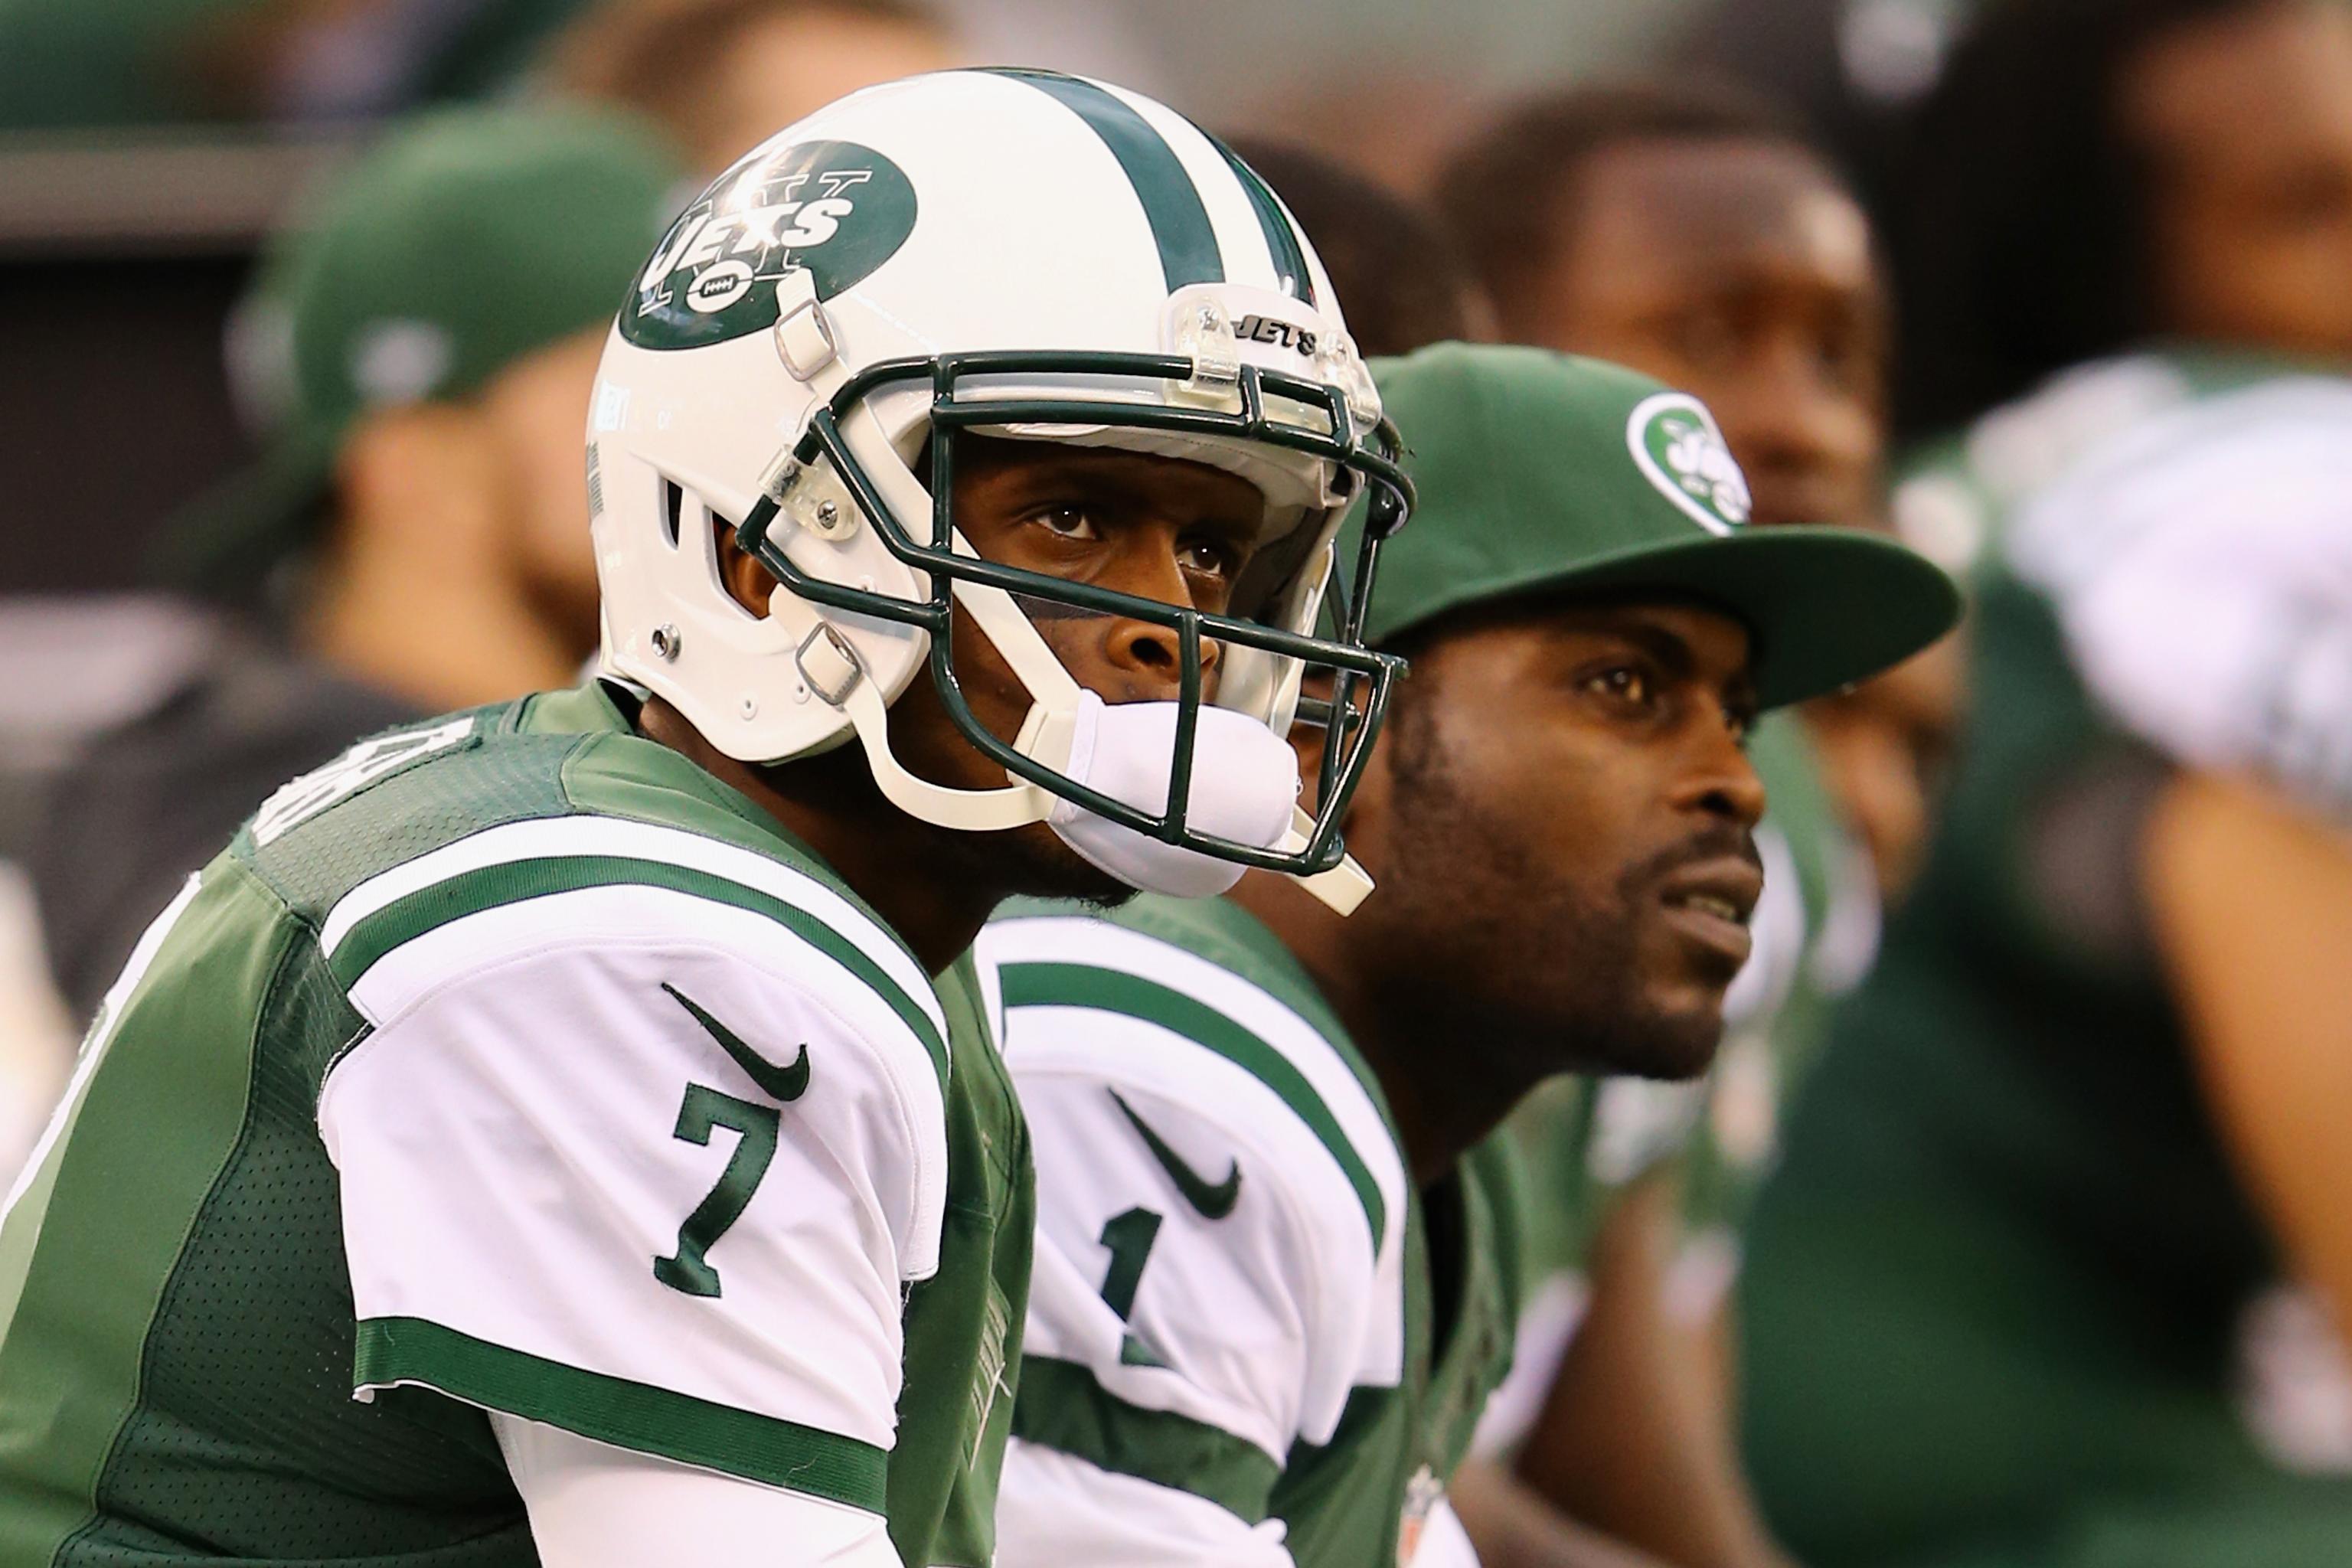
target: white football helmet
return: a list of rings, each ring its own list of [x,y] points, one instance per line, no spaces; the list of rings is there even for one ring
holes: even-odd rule
[[[1132,885],[1186,893],[1221,890],[1250,865],[1297,875],[1342,906],[1362,894],[1336,830],[1379,726],[1398,662],[1360,644],[1380,542],[1405,521],[1411,489],[1320,263],[1274,193],[1223,146],[1163,105],[1119,89],[1045,71],[943,72],[857,92],[784,131],[738,162],[675,222],[625,303],[600,366],[589,428],[590,495],[603,601],[603,670],[660,694],[728,756],[766,764],[857,740],[886,797],[924,821],[980,831],[1048,820],[1079,853]],[[949,503],[958,431],[1114,447],[1208,463],[1247,478],[1268,498],[1266,531],[1223,616],[1207,615],[980,560],[957,530]],[[1181,701],[1104,706],[1051,653],[1017,599],[1170,626],[1184,651]],[[1005,788],[957,791],[912,775],[891,753],[885,710],[919,674],[928,675],[969,741],[1007,769]],[[1028,721],[1011,742],[984,730],[958,690],[947,635],[959,616],[987,636],[1032,695]],[[1307,666],[1330,671],[1338,716],[1312,816],[1294,805],[1297,772],[1286,744]],[[783,584],[760,619],[725,592],[716,565],[716,519]],[[1334,574],[1339,521],[1354,503],[1371,509],[1357,558]],[[1203,641],[1223,646],[1215,702],[1203,705]]]

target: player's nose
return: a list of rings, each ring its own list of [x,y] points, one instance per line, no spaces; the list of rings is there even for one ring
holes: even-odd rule
[[[1181,693],[1185,661],[1184,637],[1175,626],[1133,618],[1114,619],[1106,630],[1102,648],[1105,663],[1124,689],[1118,694],[1105,693],[1107,700],[1175,700]],[[1223,659],[1222,644],[1203,636],[1198,642],[1202,700],[1213,700]]]
[[[1759,523],[1859,523],[1864,517],[1845,515],[1862,505],[1877,447],[1875,416],[1864,400],[1825,382],[1818,370],[1782,354],[1754,367],[1748,383],[1718,410],[1727,440],[1754,489]]]

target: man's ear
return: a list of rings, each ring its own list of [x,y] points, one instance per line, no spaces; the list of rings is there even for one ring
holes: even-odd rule
[[[739,545],[735,525],[715,518],[713,523],[719,579],[732,598],[756,618],[765,618],[770,612],[770,600],[781,583],[765,566]]]

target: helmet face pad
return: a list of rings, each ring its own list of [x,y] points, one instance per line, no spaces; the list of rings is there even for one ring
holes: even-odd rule
[[[1344,853],[1338,831],[1375,741],[1400,660],[1361,647],[1362,622],[1381,543],[1408,516],[1412,499],[1392,427],[1378,425],[1363,437],[1341,387],[1244,363],[1223,397],[1171,401],[1166,389],[1192,382],[1195,362],[1185,356],[1083,351],[987,351],[885,361],[856,373],[812,413],[799,439],[771,469],[759,500],[737,529],[738,541],[794,595],[828,608],[905,626],[929,635],[928,672],[950,718],[968,742],[1015,776],[1081,808],[1162,842],[1255,868],[1302,876],[1330,869]],[[1330,575],[1332,638],[1234,615],[1214,615],[989,561],[959,545],[952,500],[958,435],[973,427],[1011,425],[1114,428],[1260,445],[1302,455],[1328,467],[1331,489],[1372,510],[1354,562],[1344,571],[1324,566],[1342,507],[1329,508],[1318,525],[1299,524],[1304,548],[1276,541],[1293,563],[1287,578],[1258,591],[1269,613],[1319,598],[1320,576]],[[993,734],[971,709],[953,668],[951,640],[959,584],[1083,614],[1143,621],[1175,632],[1181,654],[1175,754],[1165,809],[1154,814],[1087,787]],[[1361,706],[1363,721],[1323,752],[1314,828],[1304,846],[1268,849],[1206,834],[1187,825],[1198,714],[1203,700],[1202,644],[1210,639],[1276,660],[1291,692],[1307,667],[1329,671],[1337,703]],[[921,597],[901,597],[818,578],[793,563],[772,528],[796,484],[821,464],[832,472],[887,551],[929,586]],[[891,507],[843,426],[874,396],[929,384],[929,528],[920,534]],[[1288,421],[1269,410],[1270,400],[1319,415],[1323,429]],[[1036,391],[1038,378],[1085,378],[1069,396]],[[1151,401],[1129,401],[1102,392],[1105,382],[1149,391]],[[1025,382],[1005,396],[1004,377]],[[1311,625],[1311,602],[1297,617]]]

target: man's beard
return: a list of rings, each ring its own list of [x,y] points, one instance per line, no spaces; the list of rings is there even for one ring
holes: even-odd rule
[[[1660,886],[1673,873],[1693,864],[1733,858],[1757,864],[1759,858],[1751,831],[1726,823],[1717,829],[1698,834],[1624,870],[1614,886],[1612,928],[1624,951],[1616,956],[1619,998],[1614,1009],[1617,1029],[1610,1036],[1605,1023],[1597,1023],[1610,1064],[1600,1070],[1630,1076],[1675,1080],[1699,1077],[1712,1066],[1723,1029],[1722,997],[1730,982],[1727,975],[1713,1006],[1672,1010],[1643,1000],[1634,973],[1634,933],[1661,904]]]
[[[1681,1080],[1702,1074],[1711,1063],[1721,1034],[1720,1008],[1669,1009],[1644,994],[1639,940],[1665,874],[1695,860],[1753,852],[1743,831],[1690,839],[1624,870],[1601,898],[1586,897],[1565,884],[1529,888],[1523,846],[1500,841],[1440,766],[1399,780],[1398,821],[1387,878],[1416,917],[1397,922],[1378,973],[1381,1007],[1433,1043],[1471,1047],[1476,1060],[1457,1059],[1468,1070],[1509,1078],[1520,1089],[1563,1071]],[[1433,900],[1428,889],[1450,886],[1517,895]],[[1458,982],[1472,975],[1496,976],[1496,983],[1474,992]]]

